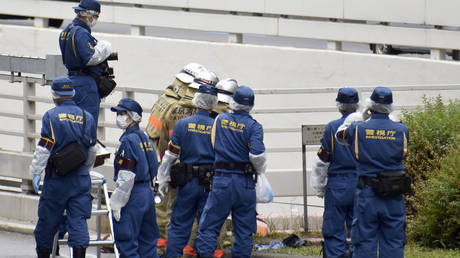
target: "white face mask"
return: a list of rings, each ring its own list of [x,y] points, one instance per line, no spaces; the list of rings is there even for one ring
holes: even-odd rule
[[[121,129],[126,129],[129,125],[128,121],[127,123],[128,117],[128,115],[117,115],[116,122],[117,126]]]
[[[88,23],[87,24],[90,28],[94,27],[97,23],[97,18],[93,17],[91,18],[92,20],[91,22],[89,17],[88,19]]]

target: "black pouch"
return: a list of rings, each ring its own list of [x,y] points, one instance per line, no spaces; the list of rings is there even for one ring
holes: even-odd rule
[[[65,175],[81,166],[86,160],[86,156],[84,150],[78,142],[71,142],[58,152],[53,155],[50,159],[50,164],[56,171],[60,175]]]
[[[116,86],[116,82],[111,78],[109,76],[103,75],[99,75],[89,70],[85,70],[85,72],[91,76],[95,81],[98,87],[98,92],[100,96],[100,98],[104,98],[108,96],[113,90]]]
[[[104,98],[108,96],[113,90],[116,86],[116,82],[112,79],[108,77],[104,76],[99,76],[99,80],[96,80],[98,86],[98,90],[100,97],[100,98]]]
[[[256,184],[257,182],[257,173],[253,165],[251,164],[253,163],[248,163],[245,165],[244,172],[245,173],[247,177],[248,176],[252,177],[253,180]]]
[[[199,169],[198,176],[198,180],[200,185],[202,185],[208,190],[210,190],[212,182],[212,179],[214,175],[214,171],[213,166],[201,166]]]
[[[405,171],[397,171],[395,172],[382,172],[377,175],[377,179],[371,186],[373,190],[378,196],[383,197],[394,197],[406,193],[410,190],[410,186],[411,182],[410,178]]]
[[[183,163],[179,163],[172,166],[170,172],[170,179],[171,179],[170,184],[173,188],[177,188],[176,187],[185,185],[188,181],[188,174],[185,167]]]

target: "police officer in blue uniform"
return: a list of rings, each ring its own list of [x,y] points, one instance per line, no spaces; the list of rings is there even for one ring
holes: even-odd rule
[[[199,221],[210,190],[210,184],[212,179],[214,158],[214,151],[211,142],[211,130],[214,120],[210,115],[210,111],[217,105],[217,90],[214,85],[203,83],[199,88],[191,102],[199,109],[195,115],[179,120],[174,128],[168,148],[163,157],[159,170],[159,175],[158,180],[160,183],[159,189],[162,194],[168,189],[170,177],[173,183],[178,185],[178,190],[176,198],[174,202],[168,234],[168,239],[165,257],[182,257],[184,248],[188,242],[196,214]],[[181,163],[177,166],[176,173],[180,173],[180,177],[174,176],[170,176],[171,167],[178,158]],[[176,180],[180,182],[173,182]]]
[[[359,101],[358,92],[353,88],[340,88],[336,99],[338,108],[342,116],[341,118],[330,122],[326,125],[321,144],[317,154],[316,162],[313,167],[310,181],[313,188],[317,191],[317,196],[323,197],[325,193],[325,204],[323,218],[322,232],[324,239],[324,249],[325,257],[329,258],[340,257],[351,257],[351,250],[347,250],[346,233],[344,224],[346,224],[348,232],[350,232],[353,218],[353,205],[354,195],[357,184],[356,166],[352,151],[350,147],[335,143],[335,134],[338,128],[350,114],[356,111],[359,107]]]
[[[232,257],[250,257],[253,247],[253,241],[252,234],[257,231],[256,216],[256,206],[255,179],[258,174],[265,172],[266,166],[265,147],[263,141],[263,127],[248,114],[254,105],[254,92],[248,87],[240,85],[235,92],[229,104],[234,113],[225,113],[217,116],[213,126],[211,138],[215,152],[215,173],[212,184],[212,188],[199,223],[198,235],[194,245],[199,257],[212,257],[217,243],[216,241],[222,226],[227,217],[231,213],[235,239],[232,249]]]
[[[134,100],[127,98],[122,98],[117,106],[111,108],[112,112],[117,112],[116,125],[124,131],[119,140],[120,144],[116,152],[114,163],[114,179],[116,183],[116,187],[111,196],[110,202],[114,220],[114,225],[115,243],[120,253],[120,257],[158,257],[156,246],[159,235],[159,230],[156,221],[156,217],[153,197],[153,193],[151,187],[152,181],[155,177],[158,169],[157,155],[152,143],[146,134],[139,128],[139,124],[142,118],[142,107]]]
[[[406,154],[409,135],[407,126],[400,122],[394,122],[389,118],[389,114],[392,110],[393,99],[391,90],[385,87],[376,87],[367,102],[365,112],[351,114],[338,129],[336,137],[339,142],[351,145],[354,156],[357,161],[357,170],[359,174],[359,181],[355,195],[354,216],[351,234],[354,250],[353,257],[364,258],[377,257],[377,248],[379,257],[404,258],[406,217],[403,197],[403,193],[408,190],[409,185],[402,161]],[[369,114],[370,110],[370,119],[366,120]]]
[[[95,146],[96,140],[96,124],[91,114],[78,107],[72,99],[75,92],[69,79],[58,77],[53,80],[51,90],[56,107],[46,112],[42,119],[41,137],[36,148],[29,172],[33,175],[33,189],[38,193],[42,172],[47,168],[38,208],[38,222],[34,231],[36,243],[36,250],[39,258],[49,257],[53,243],[53,238],[58,228],[64,210],[66,210],[69,236],[68,245],[73,248],[73,257],[85,257],[85,253],[89,243],[89,235],[86,221],[91,215],[91,181],[88,169],[94,164],[96,150]],[[86,161],[76,165],[76,168],[64,175],[59,173],[49,161],[72,142],[77,142],[86,157]]]
[[[100,97],[96,80],[91,76],[99,76],[102,71],[102,64],[111,53],[111,44],[104,40],[96,40],[91,34],[91,28],[96,25],[100,12],[100,3],[96,0],[82,0],[77,7],[73,7],[77,16],[73,20],[60,34],[59,39],[59,43],[64,65],[68,70],[68,77],[72,80],[74,88],[76,92],[74,99],[77,105],[91,113],[97,124],[100,104]]]

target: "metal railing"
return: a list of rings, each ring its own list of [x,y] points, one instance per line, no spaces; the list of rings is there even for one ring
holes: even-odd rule
[[[52,63],[48,59],[60,60],[60,56],[49,56],[45,59],[35,58],[35,59],[5,56],[0,55],[0,72],[4,72],[0,77],[11,82],[22,82],[22,96],[7,94],[0,94],[0,99],[21,101],[23,106],[23,113],[15,112],[0,111],[0,117],[5,117],[23,120],[23,127],[13,130],[0,129],[0,135],[23,137],[23,152],[30,153],[34,150],[40,129],[35,126],[36,122],[41,120],[43,113],[37,111],[37,103],[52,103],[51,97],[41,97],[36,95],[36,84],[50,84],[52,76],[61,75],[62,67],[56,66],[56,70],[50,71],[43,68],[36,70],[30,68],[30,62]],[[279,120],[278,125],[288,124],[282,120],[284,115],[308,114],[314,114],[318,112],[337,112],[336,106],[314,107],[309,107],[307,103],[299,103],[300,107],[288,108],[276,106],[272,108],[260,108],[254,110],[254,116],[267,115]],[[327,88],[283,89],[255,89],[256,95],[275,96],[287,99],[286,95],[319,95],[327,93],[335,95],[339,87],[329,87]],[[117,103],[102,102],[98,128],[98,138],[109,147],[116,147],[118,143],[115,138],[107,140],[106,135],[107,128],[116,128],[115,122],[105,121],[104,111]],[[428,85],[404,86],[392,85],[391,89],[395,92],[403,92],[454,91],[460,91],[460,85]],[[274,188],[279,188],[278,196],[302,196],[302,182],[297,182],[293,179],[289,184],[289,179],[279,178],[274,184]],[[159,95],[164,90],[156,90],[143,88],[125,87],[118,86],[115,90],[125,97],[135,98],[146,94],[151,95]],[[300,156],[302,152],[302,147],[299,140],[299,145],[283,145],[276,147],[267,145],[267,152],[275,155],[286,153]],[[295,127],[286,126],[284,127],[264,127],[264,133],[269,134],[285,133],[300,138],[301,132],[301,126]],[[296,175],[301,175],[302,170],[300,162],[296,169],[273,169],[268,172],[285,172],[291,176]],[[361,86],[356,88],[361,95],[362,100],[362,95],[370,93],[374,87]],[[4,65],[4,60],[15,60],[15,67]],[[416,105],[408,106],[395,106],[395,109],[414,109]],[[306,151],[315,152],[318,146],[306,146]],[[146,113],[144,117],[148,117],[148,113],[153,103],[148,106],[142,106]],[[294,187],[287,187],[282,185],[294,184],[292,182],[296,182]]]

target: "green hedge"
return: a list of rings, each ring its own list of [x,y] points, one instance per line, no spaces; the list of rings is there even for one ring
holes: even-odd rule
[[[426,246],[449,248],[460,248],[460,148],[456,147],[442,160],[441,168],[434,173],[424,184],[423,190],[415,193],[419,202],[415,203],[415,207],[417,213],[409,227],[410,238]],[[457,144],[460,144],[460,137],[458,137]]]
[[[424,98],[424,108],[420,108],[415,111],[404,111],[402,121],[408,125],[410,134],[409,151],[405,161],[405,165],[413,180],[412,191],[406,198],[406,203],[408,214],[408,233],[410,238],[427,246],[450,247],[460,247],[459,225],[460,215],[460,175],[459,157],[460,131],[460,101],[458,100],[443,104],[441,97],[431,99]]]

